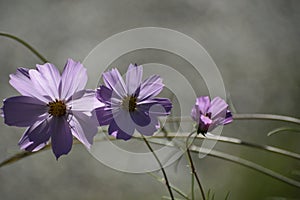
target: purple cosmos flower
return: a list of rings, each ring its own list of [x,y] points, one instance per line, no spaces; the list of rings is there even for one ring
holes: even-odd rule
[[[219,97],[215,97],[211,102],[208,96],[197,97],[195,105],[191,111],[191,115],[194,121],[198,123],[197,133],[200,133],[204,135],[209,131],[211,131],[215,128],[220,125],[224,125],[229,123],[233,120],[231,112],[228,109],[228,105],[224,100]]]
[[[110,135],[112,135],[119,139],[127,140],[131,138],[135,129],[143,135],[150,136],[159,128],[158,116],[165,116],[169,114],[172,107],[170,100],[165,98],[155,98],[155,96],[161,92],[164,86],[161,78],[157,75],[153,75],[142,82],[143,67],[130,64],[126,74],[126,81],[124,82],[118,70],[114,69],[102,74],[105,85],[101,85],[97,90],[96,95],[99,101],[105,104],[105,106],[96,109],[96,113],[100,126],[109,125],[108,131]]]
[[[81,63],[68,59],[61,76],[58,70],[53,64],[47,63],[43,65],[37,65],[37,69],[33,69],[19,68],[15,74],[10,75],[10,84],[24,96],[16,96],[4,100],[3,111],[5,122],[9,126],[28,127],[24,134],[20,140],[19,145],[21,149],[29,151],[37,151],[44,147],[51,137],[52,149],[57,159],[62,155],[68,153],[71,149],[73,141],[73,135],[89,149],[97,132],[97,120],[93,116],[91,111],[95,108],[94,105],[98,102],[95,96],[95,91],[84,90],[87,80],[86,70]]]

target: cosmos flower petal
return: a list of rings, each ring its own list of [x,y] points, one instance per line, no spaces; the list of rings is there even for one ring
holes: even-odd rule
[[[75,111],[73,111],[74,116],[72,117],[71,118],[69,123],[70,123],[72,133],[80,142],[86,146],[86,148],[90,149],[90,148],[93,143],[93,139],[96,134],[98,130],[97,127],[98,123],[96,118],[95,115],[89,116],[81,112]]]
[[[109,88],[103,85],[102,85],[97,89],[96,93],[96,97],[99,101],[104,102],[110,104],[110,100],[112,96],[112,92],[114,92]]]
[[[148,111],[145,112],[145,111],[138,109],[134,112],[130,112],[130,115],[135,124],[139,126],[147,126],[151,121],[149,114],[147,113]]]
[[[106,86],[113,91],[113,96],[117,95],[122,98],[123,96],[124,98],[127,94],[127,90],[125,86],[125,84],[122,77],[117,69],[113,69],[109,71],[102,74],[103,80]]]
[[[208,110],[208,112],[210,112],[212,116],[210,117],[213,119],[222,118],[224,119],[226,115],[226,110],[227,112],[228,105],[224,100],[219,97],[215,97],[211,102],[211,104]]]
[[[53,118],[49,118],[49,119],[38,121],[32,125],[32,126],[27,129],[18,143],[21,149],[24,150],[30,151],[32,152],[37,151],[44,147],[49,139],[51,135],[50,131],[49,130],[49,126],[51,123],[51,119]]]
[[[137,65],[130,64],[126,74],[126,79],[127,93],[130,95],[134,94],[134,93],[140,85],[142,80],[143,71],[143,67],[141,65],[139,66],[135,66]]]
[[[30,79],[32,84],[31,88],[34,87],[34,91],[35,90],[42,96],[47,96],[54,100],[58,97],[58,86],[59,86],[57,82],[60,80],[60,76],[59,72],[56,67],[53,64],[47,63],[43,65],[37,65],[37,70],[35,69],[30,69],[29,72]]]
[[[145,110],[149,111],[149,112],[157,115],[158,116],[162,116],[169,115],[172,108],[172,104],[170,100],[166,98],[151,98],[153,99],[143,101],[138,103],[137,104],[138,109]]]
[[[224,125],[232,122],[233,121],[233,117],[231,112],[228,110],[227,110],[225,119],[224,119],[223,123]]]
[[[158,122],[157,116],[152,115],[154,116],[152,117],[151,118],[151,123],[150,123],[146,126],[137,126],[136,128],[138,132],[146,136],[152,136],[160,127],[159,120]]]
[[[132,135],[134,131],[135,123],[132,119],[129,112],[125,110],[121,109],[120,108],[117,112],[113,113],[114,123],[116,124],[118,128],[129,135]]]
[[[67,118],[62,117],[60,118],[53,118],[50,128],[51,136],[52,149],[57,159],[62,155],[67,154],[68,154],[72,147],[73,139],[70,127],[66,119]]]
[[[4,101],[3,109],[5,122],[7,125],[23,127],[27,127],[30,126],[36,122],[47,117],[47,115],[43,115],[47,112],[47,107],[44,102],[41,101],[35,98],[26,96],[15,96],[17,97],[12,97],[5,100]]]
[[[219,97],[214,98],[210,103],[210,101],[209,97],[205,96],[206,97],[198,97],[196,100],[195,106],[192,108],[191,115],[194,121],[196,121],[198,126],[197,129],[197,133],[202,133],[203,135],[207,133],[208,131],[212,131],[214,129],[218,126],[230,123],[233,119],[231,113],[228,109],[228,105],[224,100]]]
[[[110,123],[113,119],[113,115],[111,109],[112,108],[104,107],[100,107],[95,109],[96,115],[100,126],[107,125],[111,124]]]
[[[59,70],[52,64],[50,63],[46,63],[43,65],[36,65],[37,69],[43,78],[45,82],[46,86],[45,87],[44,85],[45,89],[50,89],[51,93],[55,99],[55,97],[57,98],[59,94],[58,93],[58,89],[61,78]],[[44,94],[46,95],[48,91],[47,90]]]
[[[161,107],[154,107],[150,109],[150,113],[155,113],[161,116],[169,115],[171,111],[172,107],[172,105],[171,101],[167,98],[153,98],[153,100],[157,101],[157,104],[161,106],[163,106]],[[163,107],[163,108],[165,109],[160,109]]]
[[[106,86],[100,86],[97,91],[97,99],[106,105],[104,107],[96,109],[97,116],[100,126],[109,124],[109,134],[121,139],[127,140],[131,138],[136,128],[141,133],[147,135],[151,135],[159,128],[158,117],[168,115],[172,107],[172,105],[169,99],[161,98],[155,98],[156,95],[161,92],[163,88],[162,79],[157,75],[151,76],[142,83],[142,76],[143,70],[142,66],[138,66],[130,65],[126,74],[126,86],[117,69],[112,70],[103,74],[103,79]]]
[[[24,68],[18,68],[16,73],[14,74],[10,74],[10,78],[9,83],[21,94],[27,96],[33,96],[35,95],[31,92],[35,92],[32,89],[32,84],[29,75],[28,69]],[[40,95],[39,93],[38,95]]]
[[[212,120],[210,118],[203,115],[201,115],[200,119],[203,124],[208,125],[206,124],[211,124],[212,122]]]
[[[199,106],[198,105],[194,105],[191,112],[191,116],[194,121],[198,122],[201,114],[200,115]]]
[[[80,62],[77,62],[71,59],[68,59],[63,71],[60,86],[60,98],[66,99],[67,100],[75,93],[81,90],[83,90],[88,80],[87,71]]]
[[[0,113],[4,118],[6,124],[11,125],[25,127],[29,127],[24,134],[19,142],[20,148],[29,151],[37,151],[44,147],[51,137],[52,145],[52,149],[57,159],[62,155],[67,153],[71,150],[73,141],[73,135],[88,148],[91,146],[93,138],[97,132],[98,123],[96,119],[96,115],[93,110],[99,106],[104,106],[104,103],[99,102],[96,97],[94,90],[84,90],[87,80],[86,69],[78,62],[69,59],[61,77],[58,70],[53,64],[47,63],[43,65],[37,65],[37,69],[31,69],[19,68],[16,74],[10,75],[10,84],[14,87],[24,96],[12,97],[4,100],[4,105]]]
[[[151,97],[153,97],[157,95],[163,90],[164,84],[162,83],[162,79],[157,75],[152,75],[144,81],[141,85],[140,93],[138,98],[142,101]]]
[[[82,111],[84,112],[91,111],[98,107],[104,106],[104,104],[98,101],[96,97],[95,92],[94,90],[83,90],[83,95],[81,95],[82,91],[76,92],[72,97],[69,103],[68,104],[72,109],[72,111]],[[75,97],[77,96],[81,98],[79,98]],[[80,95],[77,95],[78,94]]]
[[[196,103],[201,114],[206,113],[207,113],[208,109],[210,105],[210,98],[207,96],[204,96],[197,98]]]
[[[124,131],[123,129],[119,128],[119,127],[115,121],[116,120],[112,120],[109,126],[108,131],[109,134],[114,136],[118,139],[129,140],[132,136],[134,132],[134,128],[132,127],[128,127],[130,128],[130,132],[128,128],[127,131]]]

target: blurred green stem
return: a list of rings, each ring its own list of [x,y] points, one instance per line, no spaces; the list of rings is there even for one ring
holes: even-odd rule
[[[14,40],[20,43],[27,48],[34,54],[44,63],[48,62],[46,58],[39,53],[39,52],[26,42],[18,37],[11,34],[0,32],[0,36],[6,37]]]
[[[191,192],[192,200],[194,200],[195,199],[194,194],[194,176],[191,172]]]
[[[171,184],[170,185],[171,189],[173,190],[178,194],[184,198],[184,199],[189,200],[188,196],[178,188]],[[155,174],[150,172],[149,174],[148,172],[149,175],[153,177],[157,180],[162,183],[165,183],[164,179],[161,177]]]
[[[293,123],[300,125],[300,119],[288,116],[271,114],[233,114],[233,119],[238,120],[271,120],[288,122]],[[169,122],[180,121],[191,121],[193,120],[189,117],[171,117],[173,118],[169,118],[165,121]]]
[[[196,138],[195,136],[190,144],[189,145],[189,140],[191,136],[196,132],[194,131],[191,133],[190,133],[186,140],[186,150],[188,157],[188,158],[192,172],[193,176],[195,177],[198,184],[199,188],[201,192],[202,199],[205,200],[206,200],[205,193],[200,181],[200,178],[199,178],[194,165],[193,160],[191,156],[190,149],[190,145],[192,145],[195,138]],[[193,193],[192,194],[193,196]]]
[[[256,120],[262,119],[269,120],[284,121],[293,123],[300,124],[300,119],[292,117],[280,115],[268,114],[234,114],[233,117],[235,119],[243,120],[247,120],[251,119]]]
[[[165,181],[167,187],[170,195],[171,199],[174,200],[174,198],[171,187],[170,188],[170,184],[166,173],[163,166],[158,157],[147,140],[142,134],[142,137],[147,146],[152,153],[155,158],[157,161],[163,174]]]
[[[246,167],[269,176],[285,183],[289,184],[298,188],[300,188],[300,182],[297,181],[284,176],[280,174],[269,169],[265,168],[262,166],[247,160],[218,151],[205,149],[204,148],[200,149],[200,148],[194,145],[190,147],[191,151],[199,153],[204,153],[210,156],[226,160]],[[52,144],[49,144],[39,151],[35,152],[21,152],[14,155],[0,163],[0,168],[6,165],[14,163],[22,159],[27,157],[44,151],[50,149],[51,145]],[[149,142],[157,144],[164,145],[172,147],[178,147],[168,142],[161,140],[160,142],[156,141],[152,141],[150,140]],[[79,144],[80,142],[74,139],[73,144]],[[102,140],[95,140],[98,142],[104,141]],[[133,139],[137,139],[141,140],[141,138],[135,138]],[[115,138],[111,138],[112,141]]]

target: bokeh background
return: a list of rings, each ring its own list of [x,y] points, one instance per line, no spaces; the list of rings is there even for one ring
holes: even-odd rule
[[[46,0],[32,1],[0,0],[0,31],[14,34],[27,41],[35,47],[53,63],[62,70],[67,57],[82,61],[97,44],[112,35],[133,28],[150,26],[170,28],[185,33],[203,45],[217,65],[222,75],[226,89],[238,113],[270,113],[294,116],[299,118],[300,86],[299,68],[300,62],[300,2],[296,0],[256,0],[252,1],[240,0],[142,0],[105,1],[90,0],[86,1],[72,0]],[[51,151],[45,151],[0,169],[0,199],[10,200],[15,199],[114,199],[158,199],[168,194],[164,186],[146,174],[127,174],[112,169],[95,160],[82,145],[75,145],[68,156],[63,156],[57,162]],[[195,153],[194,158],[206,191],[210,189],[216,193],[216,199],[224,199],[228,191],[232,200],[249,199],[300,199],[300,190],[254,171],[235,164],[209,157],[200,160]],[[246,141],[277,146],[291,151],[300,152],[299,140],[299,133],[287,132],[268,137],[267,132],[282,126],[296,127],[295,125],[281,122],[259,121],[236,121],[224,128],[223,135],[240,138]],[[14,73],[17,67],[32,67],[41,62],[24,47],[12,40],[0,37],[0,66],[1,70],[0,99],[19,94],[8,84],[9,74]],[[294,159],[243,147],[217,143],[215,149],[248,159],[290,177],[300,180],[300,162]],[[194,85],[198,85],[197,95],[209,95],[201,77],[194,77],[189,63],[177,56],[162,51],[144,50],[124,55],[113,63],[124,72],[129,62],[138,63],[157,62],[181,69]],[[17,143],[25,129],[5,126],[2,118],[0,125],[0,161],[19,151]],[[179,164],[168,167],[167,171],[172,183],[187,193],[190,191],[190,176],[186,160],[182,159]],[[181,106],[191,106],[195,99],[190,99],[185,102],[180,102]],[[127,143],[144,148],[136,142]],[[121,146],[127,146],[125,142],[120,141]],[[164,91],[163,95],[168,97],[168,92]]]

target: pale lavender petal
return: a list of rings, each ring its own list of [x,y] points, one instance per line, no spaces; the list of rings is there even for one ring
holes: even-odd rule
[[[196,100],[196,105],[197,105],[199,110],[201,114],[205,114],[207,113],[210,106],[210,98],[207,96],[201,96],[203,97],[198,97]]]
[[[137,109],[143,110],[145,111],[149,111],[149,112],[157,115],[158,116],[164,116],[169,115],[172,108],[172,104],[170,100],[166,98],[153,98],[153,99],[141,102],[140,101],[137,105]]]
[[[117,95],[121,98],[126,96],[127,94],[127,90],[125,86],[125,84],[122,77],[117,69],[113,69],[110,71],[106,72],[102,74],[103,80],[106,86],[112,90],[113,91],[113,95]]]
[[[194,105],[191,112],[191,116],[194,121],[198,122],[199,120],[200,115],[199,106],[198,105]]]
[[[224,119],[226,115],[226,110],[227,112],[228,105],[224,100],[219,97],[215,97],[211,102],[210,108],[208,109],[208,112],[212,113],[211,114],[211,118],[214,120],[218,118],[222,118]]]
[[[93,139],[96,134],[98,130],[97,128],[98,124],[96,117],[94,115],[90,116],[87,115],[81,112],[75,111],[72,116],[69,123],[70,123],[72,134],[82,143],[86,146],[89,150],[93,142]]]
[[[72,147],[73,139],[70,127],[67,121],[64,117],[54,117],[53,120],[53,122],[50,127],[51,137],[52,149],[57,159],[62,155],[64,154],[68,154]]]
[[[128,140],[132,137],[134,130],[134,129],[135,128],[131,127],[132,128],[129,133],[129,131],[123,131],[123,129],[120,129],[117,124],[113,119],[109,126],[108,131],[109,134],[112,135],[118,139]]]
[[[51,63],[47,63],[43,65],[36,65],[37,68],[41,75],[46,81],[47,85],[48,83],[48,88],[50,89],[52,94],[54,98],[58,98],[59,96],[58,89],[61,78],[59,70],[52,64]],[[46,92],[45,94],[47,94]]]
[[[18,144],[22,150],[26,150],[32,152],[37,151],[44,147],[47,143],[50,138],[51,132],[50,134],[49,127],[50,123],[51,125],[51,118],[45,120],[37,122],[27,129],[20,140]]]
[[[157,75],[152,75],[144,81],[141,85],[140,93],[139,94],[138,98],[142,101],[147,99],[151,97],[153,97],[157,95],[163,90],[164,84],[162,83],[162,79]]]
[[[44,119],[49,115],[45,114],[47,115],[44,114],[47,113],[47,107],[45,103],[37,99],[32,97],[22,96],[18,96],[16,97],[12,97],[5,100],[4,101],[3,109],[5,122],[7,125],[23,127],[27,127],[30,126],[39,120]]]
[[[100,107],[96,109],[95,108],[96,115],[100,126],[107,125],[111,124],[110,123],[113,119],[112,109],[108,107]]]
[[[75,93],[81,90],[83,90],[87,82],[88,77],[87,76],[87,71],[80,62],[76,62],[72,59],[68,59],[63,71],[60,86],[60,98],[67,100]]]
[[[59,79],[60,81],[60,76],[58,71],[56,67],[49,63],[47,63],[43,65],[37,65],[38,70],[32,69],[29,70],[29,74],[32,84],[31,88],[34,87],[34,91],[35,90],[42,96],[47,96],[54,100],[59,98],[58,89],[59,85],[58,84]]]
[[[49,101],[45,98],[44,98],[42,94],[41,94],[36,90],[33,87],[32,81],[30,80],[29,73],[29,69],[23,68],[18,68],[16,73],[15,74],[11,74],[10,77],[9,83],[21,94],[25,96],[30,96],[35,97],[42,100],[46,102]]]
[[[204,125],[208,125],[212,123],[212,121],[209,117],[202,115],[200,117],[201,124],[202,122]]]
[[[126,74],[126,79],[127,93],[130,95],[134,94],[134,93],[140,85],[142,80],[143,71],[143,67],[141,65],[139,66],[135,66],[137,65],[130,64]]]
[[[96,97],[95,92],[94,90],[84,90],[83,89],[84,93],[80,98],[77,98],[77,93],[80,93],[81,95],[81,91],[78,92],[74,94],[70,100],[71,101],[66,104],[70,107],[71,107],[71,110],[74,111],[90,112],[96,108],[104,106],[104,104],[98,101]],[[80,96],[79,94],[78,96]]]

